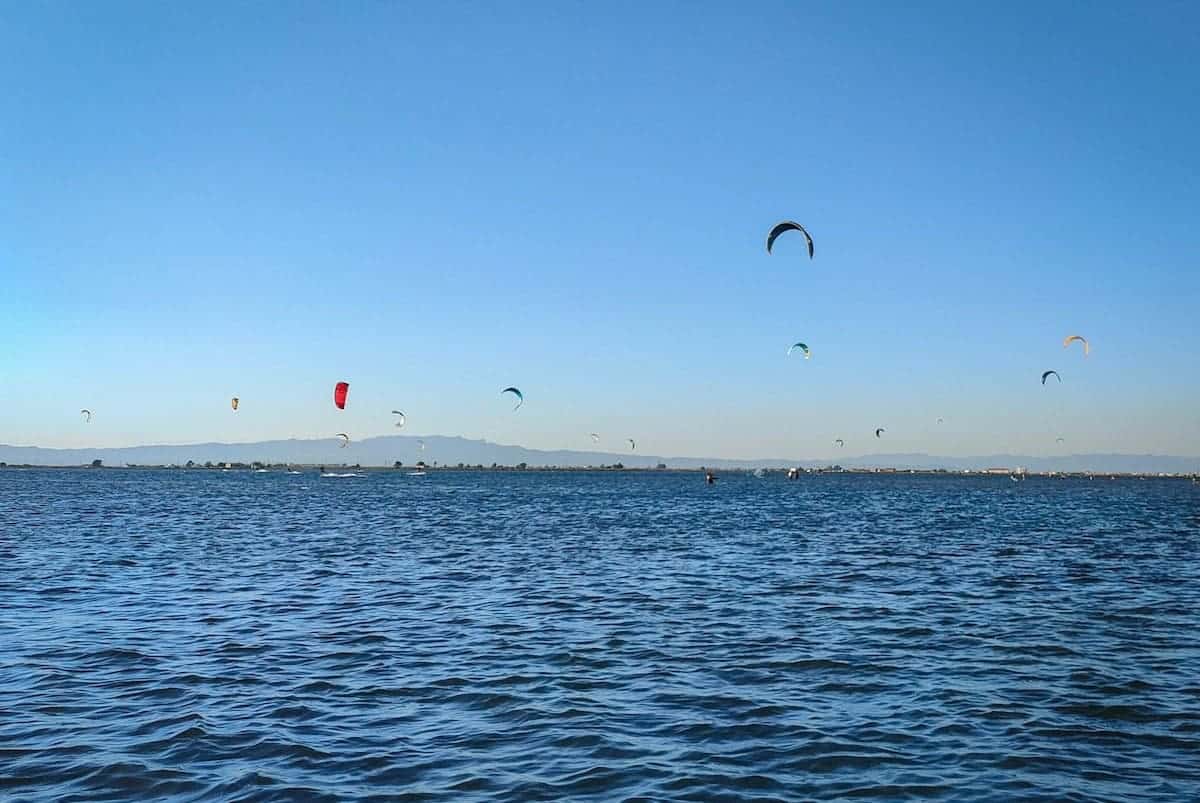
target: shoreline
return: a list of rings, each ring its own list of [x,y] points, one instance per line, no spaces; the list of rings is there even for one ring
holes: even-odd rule
[[[293,463],[241,463],[233,462],[213,465],[129,464],[117,466],[77,464],[73,465],[53,465],[0,463],[0,472],[7,470],[36,470],[59,471],[75,470],[104,471],[173,471],[197,473],[252,473],[319,472],[324,469],[350,470],[366,473],[405,473],[416,470],[432,473],[636,473],[660,474],[675,473],[702,474],[712,472],[719,476],[753,475],[764,477],[776,474],[788,478],[789,472],[795,471],[797,480],[806,476],[837,475],[881,475],[973,477],[1001,479],[1012,477],[1058,479],[1168,479],[1200,482],[1200,475],[1193,473],[1088,471],[1029,471],[1018,468],[999,467],[977,470],[955,469],[921,469],[886,467],[856,467],[796,468],[792,467],[726,468],[604,465],[597,466],[467,465],[446,466],[413,464],[409,465],[384,465]]]

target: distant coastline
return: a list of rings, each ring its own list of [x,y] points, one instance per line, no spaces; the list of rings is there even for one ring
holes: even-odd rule
[[[747,468],[670,467],[664,464],[648,467],[633,467],[620,464],[594,466],[466,465],[441,466],[419,463],[408,465],[368,465],[329,462],[324,464],[270,464],[254,462],[186,466],[174,464],[152,465],[124,464],[119,466],[93,465],[45,465],[0,463],[0,470],[45,470],[150,471],[272,473],[290,472],[313,473],[329,470],[380,473],[406,472],[414,470],[439,473],[596,473],[600,472],[645,473],[703,473],[716,470],[724,474],[744,474],[764,477],[774,475],[787,476],[794,470],[785,467]],[[871,468],[854,468],[831,466],[823,468],[799,469],[799,476],[840,475],[939,476],[991,478],[1102,479],[1142,479],[1199,481],[1200,472],[1078,472],[1030,471],[1017,467],[996,467],[980,470],[964,469],[958,470],[875,467]]]
[[[569,449],[545,450],[452,436],[426,435],[387,435],[357,439],[342,449],[334,439],[297,439],[234,443],[167,444],[123,447],[58,449],[0,444],[0,463],[10,466],[75,467],[97,464],[106,467],[139,466],[221,467],[246,466],[363,466],[378,469],[425,464],[432,468],[519,470],[557,469],[692,470],[707,468],[723,471],[764,469],[841,470],[872,473],[894,471],[977,473],[990,470],[999,475],[1023,468],[1030,474],[1067,474],[1190,475],[1200,472],[1200,457],[1145,454],[1074,454],[1042,455],[993,454],[953,457],[920,453],[832,454],[798,457],[729,458],[663,455],[641,450],[591,451]]]

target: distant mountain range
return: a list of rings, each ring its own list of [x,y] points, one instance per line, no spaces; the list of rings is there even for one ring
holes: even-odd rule
[[[281,440],[246,443],[211,443],[88,449],[57,449],[0,445],[0,462],[15,465],[63,466],[84,465],[100,459],[106,466],[241,462],[382,466],[391,466],[396,460],[410,466],[420,460],[445,466],[482,464],[577,467],[622,464],[627,467],[648,468],[662,463],[672,468],[699,468],[750,469],[762,467],[821,467],[835,464],[852,468],[888,467],[903,469],[978,469],[1022,466],[1031,471],[1150,473],[1200,473],[1200,457],[1118,454],[1081,454],[1051,457],[1011,455],[989,455],[966,457],[945,457],[922,454],[891,454],[813,459],[780,458],[748,460],[657,456],[630,452],[540,450],[455,437],[380,436],[352,443],[349,448],[339,448],[337,439]]]

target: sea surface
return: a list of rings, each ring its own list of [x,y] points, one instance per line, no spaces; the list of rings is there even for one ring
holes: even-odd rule
[[[0,469],[0,801],[605,800],[1015,800],[1194,801],[1200,799],[1200,488],[1185,481],[876,475],[808,475],[798,481],[729,473],[709,487],[696,472],[377,473],[345,478],[253,472]]]

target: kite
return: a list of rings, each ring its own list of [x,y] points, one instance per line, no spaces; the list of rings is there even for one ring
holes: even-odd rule
[[[768,234],[766,242],[767,253],[771,255],[773,245],[776,239],[782,234],[789,231],[799,231],[804,234],[807,242],[807,246],[810,259],[813,258],[814,252],[813,240],[805,228],[801,225],[793,221],[784,221],[773,226]]]

